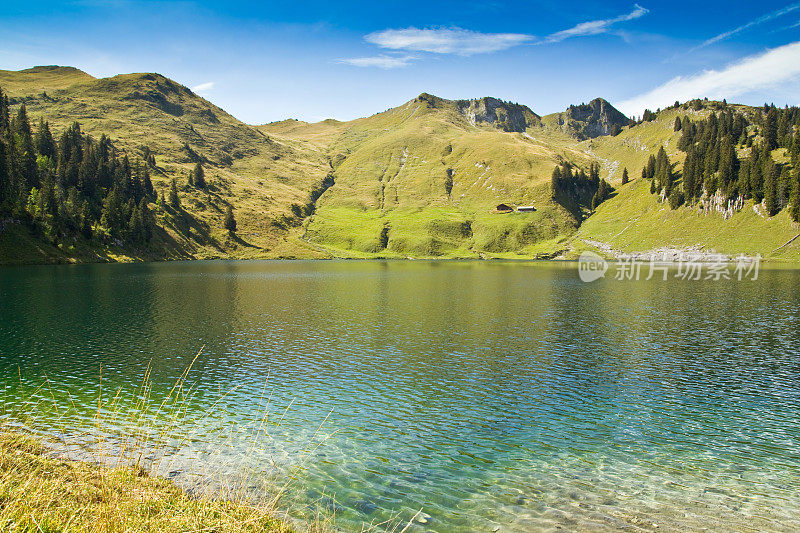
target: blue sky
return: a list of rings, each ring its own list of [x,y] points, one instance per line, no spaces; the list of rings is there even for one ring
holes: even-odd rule
[[[800,2],[661,1],[482,1],[308,1],[142,2],[85,0],[72,2],[11,2],[0,15],[0,69],[15,70],[43,64],[73,65],[99,78],[127,72],[159,72],[184,84],[246,122],[261,123],[290,117],[313,121],[329,118],[348,119],[380,112],[426,91],[447,98],[469,98],[489,95],[526,104],[541,115],[602,95],[630,115],[679,100],[705,96],[752,104],[774,102],[779,105],[800,103]]]

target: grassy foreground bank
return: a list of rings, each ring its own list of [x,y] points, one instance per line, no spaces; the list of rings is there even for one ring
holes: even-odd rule
[[[289,525],[275,518],[270,509],[241,502],[192,497],[169,480],[147,474],[144,470],[129,467],[109,468],[82,462],[61,460],[49,456],[43,443],[37,438],[12,432],[0,432],[0,530],[17,532],[80,531],[90,532],[143,531],[206,531],[291,532]]]

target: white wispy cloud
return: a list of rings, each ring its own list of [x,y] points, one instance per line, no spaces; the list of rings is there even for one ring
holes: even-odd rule
[[[213,81],[211,82],[207,82],[199,84],[195,86],[191,87],[191,90],[196,93],[206,92],[214,88],[215,83]]]
[[[386,49],[436,53],[441,54],[455,54],[467,56],[504,50],[534,40],[534,36],[525,34],[513,33],[485,33],[459,28],[428,28],[420,29],[411,27],[403,29],[389,29],[368,34],[364,37],[366,41]]]
[[[800,27],[800,21],[796,22],[795,23],[780,29],[781,30],[788,30]]]
[[[339,62],[359,67],[375,67],[385,69],[401,68],[409,65],[412,60],[416,58],[412,56],[404,56],[400,57],[383,55],[378,56],[340,59]]]
[[[646,93],[615,104],[621,111],[629,115],[639,115],[645,108],[654,109],[668,106],[677,101],[682,102],[696,98],[707,97],[718,100],[731,98],[752,92],[777,90],[789,84],[800,83],[800,41],[752,55],[742,59],[727,66],[721,70],[708,70],[689,77],[677,77]]]
[[[800,9],[800,3],[796,3],[762,16],[734,29],[724,32],[709,39],[688,51],[692,52],[718,42],[726,39],[743,31],[772,20],[797,10]]]
[[[367,34],[364,39],[368,42],[386,50],[470,56],[501,51],[525,44],[539,44],[559,42],[569,38],[608,33],[615,24],[636,19],[648,13],[647,9],[634,3],[634,9],[629,13],[608,19],[584,22],[569,29],[556,32],[541,40],[532,34],[520,33],[486,33],[455,27],[448,27],[388,29]],[[415,57],[400,58],[391,56],[382,55],[373,57],[365,57],[339,60],[340,62],[363,67],[396,68],[408,65]]]
[[[637,19],[647,14],[649,10],[637,4],[634,4],[634,9],[629,13],[612,18],[583,22],[571,28],[554,33],[548,36],[544,41],[548,43],[559,42],[569,38],[602,34],[608,32],[612,26],[618,23]]]

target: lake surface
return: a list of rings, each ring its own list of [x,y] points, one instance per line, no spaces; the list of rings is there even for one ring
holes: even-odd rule
[[[177,441],[162,471],[187,487],[211,470],[222,480],[247,470],[266,479],[290,479],[291,514],[303,518],[316,506],[336,512],[336,525],[347,530],[388,519],[408,521],[422,509],[410,531],[522,531],[558,529],[734,529],[799,530],[800,522],[800,270],[765,269],[756,281],[602,280],[583,284],[572,263],[479,262],[204,262],[119,265],[50,266],[0,269],[0,373],[5,421],[34,416],[36,429],[65,439],[94,424],[99,398],[133,397],[149,368],[153,398],[165,395],[199,352],[186,381],[192,395],[178,429],[191,436]],[[254,445],[253,427],[264,427]]]

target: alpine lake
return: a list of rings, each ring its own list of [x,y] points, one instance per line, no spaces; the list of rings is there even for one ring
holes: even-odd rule
[[[589,283],[580,280],[576,263],[503,261],[202,261],[192,262],[16,267],[0,268],[0,361],[2,421],[53,438],[71,455],[138,458],[188,490],[212,491],[233,485],[258,497],[281,494],[278,504],[288,516],[303,522],[319,513],[335,515],[334,525],[346,531],[409,524],[408,531],[690,530],[694,529],[800,531],[800,270],[764,265],[755,280],[661,278],[617,281],[611,274]]]

